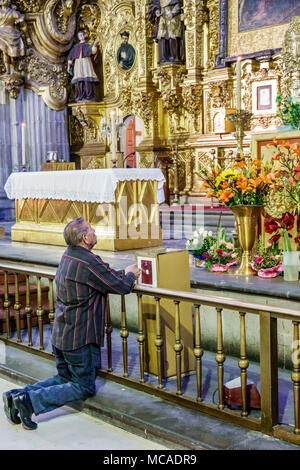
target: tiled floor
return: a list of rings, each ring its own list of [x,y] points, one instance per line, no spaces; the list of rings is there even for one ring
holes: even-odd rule
[[[37,430],[30,432],[23,429],[22,425],[13,425],[7,420],[1,404],[0,409],[0,449],[3,450],[115,450],[165,450],[164,446],[142,438],[91,416],[85,413],[77,411],[67,406],[62,407],[44,415],[34,416],[31,418],[39,424]],[[15,384],[4,379],[0,378],[0,395],[11,388],[15,388]]]

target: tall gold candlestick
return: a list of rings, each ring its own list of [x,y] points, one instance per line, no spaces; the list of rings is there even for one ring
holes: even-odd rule
[[[112,110],[110,114],[111,118],[111,142],[112,162],[114,168],[116,166],[117,158],[116,152],[117,142],[116,122],[115,117],[115,112],[113,111]]]
[[[25,167],[26,167],[26,138],[25,134],[26,128],[26,124],[27,123],[23,122],[21,124],[21,138],[22,162],[22,166]]]
[[[236,87],[236,91],[237,99],[236,106],[237,112],[240,112],[241,110],[241,59],[239,56],[237,60],[236,71],[236,82],[237,80]]]

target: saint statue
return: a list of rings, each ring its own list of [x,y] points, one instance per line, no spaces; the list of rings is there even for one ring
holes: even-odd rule
[[[16,57],[25,56],[25,46],[22,37],[24,33],[27,33],[27,26],[24,19],[24,15],[17,11],[15,6],[11,4],[11,0],[0,0],[0,49],[3,53],[3,59],[7,74],[10,74],[14,72],[14,62]],[[31,40],[27,37],[27,45],[31,44]]]
[[[96,84],[100,81],[94,69],[93,61],[95,61],[98,50],[97,45],[100,39],[97,39],[92,46],[86,42],[85,31],[79,31],[78,34],[79,43],[72,47],[68,56],[68,71],[72,78],[71,82],[75,87],[75,101],[96,101]]]
[[[154,37],[159,45],[159,63],[184,63],[184,50],[183,39],[184,35],[183,30],[183,22],[181,21],[182,7],[180,0],[151,0],[149,7],[149,18],[151,22],[155,24],[154,33]]]
[[[125,31],[120,34],[120,35],[122,39],[122,43],[117,52],[117,60],[119,65],[125,70],[129,70],[132,66],[134,62],[135,58],[135,50],[132,45],[128,43],[129,39],[129,32]]]

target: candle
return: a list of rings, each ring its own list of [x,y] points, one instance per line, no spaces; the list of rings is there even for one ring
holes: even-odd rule
[[[239,56],[237,60],[236,71],[236,78],[237,82],[236,87],[237,103],[236,104],[237,112],[241,111],[241,59]]]
[[[111,141],[112,161],[115,162],[116,162],[116,143],[117,145],[116,138],[116,127],[115,114],[113,110],[111,113]]]
[[[26,124],[27,123],[23,122],[21,124],[21,137],[22,155],[22,165],[25,166],[26,166],[26,143],[25,136]]]

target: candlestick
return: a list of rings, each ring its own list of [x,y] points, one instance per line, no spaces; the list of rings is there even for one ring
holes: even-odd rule
[[[110,115],[111,115],[111,143],[112,159],[113,167],[117,166],[116,165],[117,160],[116,151],[116,147],[117,143],[116,138],[116,125],[115,114],[113,110]]]
[[[236,86],[237,102],[236,107],[238,113],[241,109],[241,59],[242,58],[238,57],[236,67],[236,78],[237,82]]]
[[[23,167],[26,166],[26,143],[25,136],[26,124],[27,123],[23,122],[21,124],[21,137],[22,155],[22,165]]]

